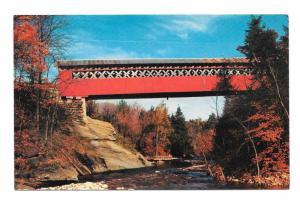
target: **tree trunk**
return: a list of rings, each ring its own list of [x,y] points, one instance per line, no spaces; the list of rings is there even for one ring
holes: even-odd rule
[[[249,136],[249,138],[252,144],[254,152],[255,152],[256,165],[257,169],[257,174],[259,178],[260,176],[260,168],[259,164],[257,151],[253,140],[252,137]]]
[[[202,155],[204,158],[205,163],[207,168],[209,172],[212,177],[214,176],[209,164],[206,157],[205,153],[201,150]]]
[[[256,166],[257,170],[257,174],[260,179],[260,169],[258,157],[257,151],[252,137],[247,133],[248,129],[246,127],[238,118],[234,117],[234,118],[242,127],[245,131],[245,132],[247,135],[252,145],[253,149],[255,153]]]
[[[41,92],[39,87],[37,90],[37,95],[36,110],[36,121],[37,131],[41,130],[40,129],[40,108]],[[38,85],[42,84],[41,83],[41,73],[39,73],[38,76]]]
[[[273,67],[271,65],[269,61],[268,62],[269,69],[271,74],[276,87],[276,92],[279,99],[280,103],[287,118],[289,121],[289,113],[285,105],[284,105],[282,97],[280,93],[280,90],[277,79],[274,73]]]
[[[156,146],[155,155],[157,158],[158,154],[158,129],[156,129]]]
[[[47,145],[48,139],[49,124],[50,116],[51,107],[49,106],[48,108],[46,121],[45,130],[45,134],[44,141],[45,143],[43,144]]]
[[[56,118],[58,104],[57,100],[58,101],[57,99],[55,103],[54,110],[53,110],[51,115],[50,130],[49,132],[50,136],[50,145],[52,149],[53,135],[53,130]]]

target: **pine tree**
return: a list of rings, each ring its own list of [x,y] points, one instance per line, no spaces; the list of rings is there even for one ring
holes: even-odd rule
[[[174,129],[171,135],[171,140],[170,138],[171,144],[171,154],[174,156],[178,157],[182,157],[188,155],[190,148],[188,133],[186,125],[185,118],[182,112],[180,107],[178,106],[177,110],[175,114],[171,116],[171,121],[173,129]]]
[[[218,162],[222,164],[228,172],[238,169],[243,169],[259,176],[268,175],[272,172],[286,172],[288,167],[288,127],[289,123],[288,102],[288,36],[287,27],[285,36],[279,37],[277,32],[262,25],[262,17],[257,18],[253,17],[249,24],[249,29],[246,31],[245,43],[237,48],[249,59],[253,72],[253,90],[251,90],[245,95],[227,97],[224,108],[223,115],[217,125],[214,149]]]

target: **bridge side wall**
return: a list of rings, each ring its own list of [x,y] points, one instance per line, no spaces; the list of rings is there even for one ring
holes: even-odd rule
[[[191,76],[169,77],[160,77],[126,78],[114,78],[92,79],[72,79],[72,70],[61,70],[59,75],[61,80],[60,87],[60,92],[61,96],[76,96],[87,97],[93,95],[101,96],[102,95],[134,94],[157,93],[166,93],[203,92],[215,92],[217,84],[220,80],[220,76]],[[245,91],[251,83],[252,75],[237,75],[235,76],[231,76],[231,84],[236,91]]]

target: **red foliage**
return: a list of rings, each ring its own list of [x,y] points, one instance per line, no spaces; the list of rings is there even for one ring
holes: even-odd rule
[[[40,41],[37,25],[34,24],[34,18],[31,16],[18,16],[15,18],[14,29],[14,44],[15,66],[20,68],[24,71],[33,74],[33,72],[42,72],[47,69],[45,61],[45,57],[48,53],[48,49],[44,42]]]
[[[266,107],[256,102],[252,104],[253,110],[257,112],[249,117],[246,122],[252,127],[246,132],[255,140],[258,153],[258,160],[261,166],[261,170],[262,174],[267,174],[271,172],[288,172],[288,168],[289,168],[287,160],[289,159],[288,157],[289,149],[288,142],[282,141],[282,137],[284,130],[281,117],[275,112],[276,107],[273,103],[270,107]],[[253,157],[252,161],[254,164],[257,160]]]
[[[262,174],[268,174],[271,172],[289,172],[289,165],[287,161],[289,158],[289,147],[287,142],[282,143],[278,142],[275,143],[272,143],[268,145],[268,147],[259,153],[259,160],[261,165],[262,171],[261,169]],[[256,160],[252,159],[253,163]]]
[[[158,156],[167,156],[170,154],[168,150],[166,148],[166,143],[162,141],[159,141],[157,147],[156,144],[156,134],[155,132],[151,132],[147,134],[145,138],[145,148],[143,149],[143,153],[147,156],[151,157]]]
[[[39,138],[38,140],[38,133],[32,130],[24,129],[24,130],[16,132],[15,137],[15,152],[16,156],[28,157],[33,156],[39,153],[42,149],[43,148],[41,143],[40,140]]]
[[[48,82],[48,80],[43,78],[43,74],[47,69],[45,59],[48,54],[48,46],[41,40],[39,26],[36,20],[36,16],[16,16],[14,23],[14,48],[15,74],[16,78],[14,83],[15,103],[15,143],[16,165],[20,167],[19,169],[24,169],[25,160],[21,158],[31,158],[29,157],[40,155],[46,147],[46,140],[44,137],[45,131],[43,131],[46,127],[46,121],[48,125],[47,135],[49,140],[49,125],[52,124],[53,126],[55,121],[50,120],[50,116],[54,118],[54,113],[55,113],[57,93],[55,91],[55,84]]]
[[[135,145],[136,142],[136,137],[137,139],[141,132],[141,127],[140,120],[139,118],[141,109],[138,107],[132,107],[126,106],[118,111],[116,114],[116,123],[119,130],[123,135],[126,138],[130,138]]]
[[[197,134],[195,143],[194,144],[194,150],[195,154],[200,155],[209,153],[213,151],[213,146],[214,142],[213,142],[215,134],[215,133],[214,129],[209,129],[209,130],[201,132]]]
[[[258,112],[248,118],[247,122],[251,122],[250,123],[255,126],[247,132],[249,135],[260,140],[268,142],[274,142],[278,140],[283,132],[283,128],[281,124],[281,119],[279,115],[275,113],[274,108],[275,110],[275,106],[273,105],[269,107],[265,108],[256,102],[255,104],[253,104],[254,111]]]
[[[155,134],[154,132],[150,132],[150,134],[149,132],[145,138],[145,148],[143,149],[143,153],[147,156],[155,156],[155,147],[154,143],[155,139]]]

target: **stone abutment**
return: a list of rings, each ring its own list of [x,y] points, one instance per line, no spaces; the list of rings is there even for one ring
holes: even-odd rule
[[[78,123],[84,123],[84,122],[86,118],[86,102],[85,98],[81,97],[62,97],[61,100],[61,102],[64,107],[66,112],[65,113],[68,117],[71,120]]]

